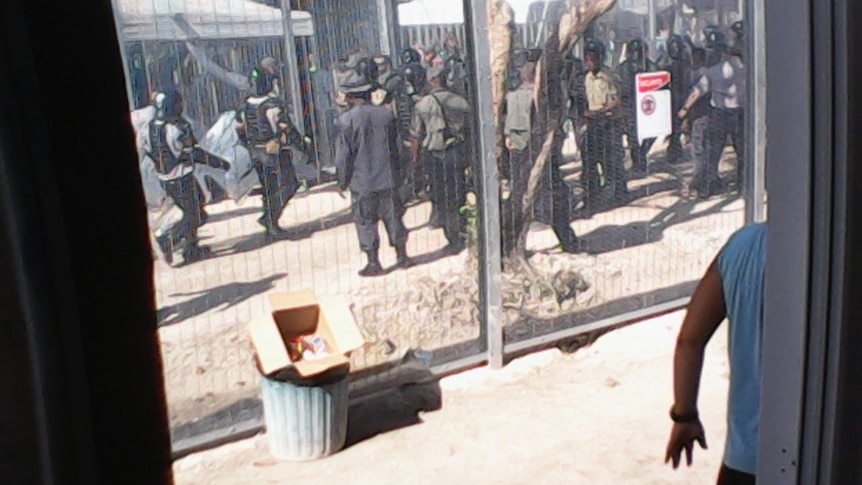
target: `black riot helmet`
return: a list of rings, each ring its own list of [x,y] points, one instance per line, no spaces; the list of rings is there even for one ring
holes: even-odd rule
[[[379,65],[371,58],[362,58],[357,63],[354,69],[356,73],[362,76],[369,82],[374,82],[377,80],[379,73]]]
[[[734,22],[730,27],[730,30],[735,34],[737,39],[741,39],[744,38],[745,29],[744,28],[744,22],[742,20]]]
[[[426,69],[419,63],[412,63],[401,66],[400,73],[402,77],[412,88],[412,92],[407,94],[417,94],[423,90],[427,81],[426,76]]]
[[[710,31],[706,36],[706,40],[705,44],[708,49],[716,50],[720,51],[726,49],[728,45],[726,35],[720,31]]]
[[[452,68],[458,66],[462,66],[465,64],[463,59],[457,55],[453,55],[446,59],[445,64],[446,68]]]
[[[249,81],[254,95],[261,96],[266,96],[275,92],[277,88],[278,80],[277,76],[261,68],[256,68],[249,74]]]
[[[584,47],[584,54],[590,53],[594,54],[601,61],[603,60],[606,54],[606,49],[604,45],[601,41],[597,39],[592,38],[586,40]]]
[[[400,60],[401,64],[416,64],[421,63],[421,56],[419,52],[415,49],[411,48],[406,48],[402,50],[400,56]]]
[[[703,33],[705,38],[708,38],[711,33],[714,32],[721,32],[721,28],[717,25],[712,24],[705,26],[703,29]]]
[[[156,112],[156,118],[160,120],[175,120],[181,118],[183,110],[183,98],[180,92],[173,88],[169,88],[159,91],[155,94],[153,102]]]
[[[594,72],[598,72],[603,67],[606,51],[604,44],[600,41],[596,39],[587,39],[584,46],[584,50],[585,62],[590,70],[591,68]],[[591,67],[589,67],[589,59],[590,55],[594,56],[595,64]]]
[[[647,50],[646,46],[641,39],[636,38],[628,42],[626,50],[627,54],[627,58],[636,61],[642,61],[645,57]]]
[[[674,34],[670,37],[667,43],[667,49],[668,55],[671,59],[678,60],[682,60],[685,58],[686,50],[686,43],[682,36]]]

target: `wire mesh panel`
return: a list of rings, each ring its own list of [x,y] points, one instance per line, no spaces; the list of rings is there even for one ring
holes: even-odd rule
[[[499,166],[504,188],[501,197],[504,259],[503,288],[507,349],[526,348],[524,343],[600,321],[621,321],[647,308],[687,297],[724,241],[745,222],[744,169],[752,134],[747,130],[745,25],[737,2],[708,2],[693,8],[689,2],[618,2],[607,11],[598,10],[609,2],[582,1],[578,17],[569,2],[511,2],[503,2],[511,9],[512,31],[528,32],[532,45],[511,44],[501,135],[505,145]]]
[[[127,65],[132,115],[149,212],[156,269],[154,276],[170,419],[175,443],[260,419],[257,381],[246,324],[266,312],[265,293],[309,289],[322,296],[345,295],[368,343],[353,355],[353,369],[367,380],[401,361],[418,359],[427,366],[479,353],[479,290],[476,227],[477,216],[473,164],[476,151],[468,74],[462,63],[449,62],[445,73],[436,68],[463,55],[463,18],[431,32],[460,34],[437,38],[430,54],[415,60],[380,56],[385,49],[375,27],[382,17],[377,1],[337,2],[326,0],[273,1],[229,0],[115,0],[118,29]]]

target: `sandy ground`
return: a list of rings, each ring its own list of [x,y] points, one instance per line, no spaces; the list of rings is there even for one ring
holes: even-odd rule
[[[263,295],[271,291],[311,289],[322,295],[347,295],[369,344],[353,357],[354,368],[363,368],[401,357],[409,349],[435,350],[475,340],[479,335],[478,294],[478,264],[464,253],[446,258],[436,252],[446,244],[441,230],[426,227],[431,207],[427,203],[409,208],[404,221],[411,231],[408,252],[422,263],[406,271],[394,271],[380,278],[362,279],[355,272],[365,263],[348,213],[349,201],[324,188],[298,195],[289,205],[280,223],[290,232],[289,238],[269,243],[263,240],[262,230],[254,220],[260,215],[260,199],[253,196],[240,205],[230,201],[209,205],[210,222],[200,230],[201,238],[215,250],[216,257],[199,263],[172,268],[157,260],[155,277],[161,322],[160,331],[171,426],[191,423],[256,395],[257,388],[245,323],[265,312]],[[549,315],[590,310],[603,304],[698,279],[727,237],[743,223],[743,202],[737,199],[688,200],[680,196],[680,182],[689,166],[675,170],[658,169],[651,175],[634,179],[629,185],[635,197],[629,205],[575,220],[572,225],[584,245],[584,254],[562,254],[549,227],[536,226],[528,238],[528,249],[536,252],[532,262],[545,274],[563,269],[579,271],[591,286],[572,306],[554,310],[552,298]],[[507,330],[507,342],[541,335],[543,330],[528,324]],[[381,228],[383,266],[394,265],[395,257]],[[632,311],[649,304],[645,300],[635,301],[618,311]]]
[[[672,399],[671,374],[673,343],[683,315],[675,313],[615,331],[600,338],[594,345],[567,356],[550,350],[517,360],[498,372],[482,368],[443,379],[438,386],[405,389],[377,402],[357,405],[350,409],[349,447],[325,460],[303,463],[282,462],[270,456],[264,435],[178,460],[174,467],[177,484],[279,484],[283,483],[326,484],[442,484],[713,484],[721,459],[725,431],[724,418],[727,387],[726,330],[723,325],[708,348],[700,402],[710,450],[696,452],[694,468],[674,471],[662,461],[670,424],[666,414]]]

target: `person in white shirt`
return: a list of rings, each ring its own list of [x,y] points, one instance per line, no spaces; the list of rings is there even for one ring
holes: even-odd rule
[[[677,114],[680,119],[687,117],[692,106],[703,96],[710,94],[708,122],[705,133],[706,155],[697,168],[692,187],[702,197],[708,197],[720,190],[723,184],[719,176],[718,167],[729,135],[737,155],[737,186],[741,188],[744,184],[742,179],[745,150],[745,131],[744,112],[746,87],[745,82],[746,76],[745,67],[741,59],[731,53],[724,33],[713,31],[708,34],[707,46],[719,54],[718,62],[709,67],[704,74],[695,84],[683,107]]]

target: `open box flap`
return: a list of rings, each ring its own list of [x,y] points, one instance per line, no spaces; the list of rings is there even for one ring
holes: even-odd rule
[[[250,322],[249,327],[252,343],[256,351],[261,370],[265,374],[269,374],[293,365],[282,338],[281,333],[277,325],[273,321],[269,316],[255,319]]]
[[[306,378],[313,377],[336,368],[339,368],[349,363],[349,359],[342,355],[335,354],[320,360],[312,361],[301,360],[292,364],[299,375]]]
[[[333,296],[331,297],[320,297],[319,303],[334,340],[334,346],[343,354],[347,354],[362,347],[365,343],[365,340],[355,321],[354,317],[349,305],[344,297],[340,296]]]
[[[283,292],[271,293],[266,296],[270,312],[275,313],[280,311],[306,307],[317,305],[319,302],[313,291],[308,290],[304,290],[291,293]]]

